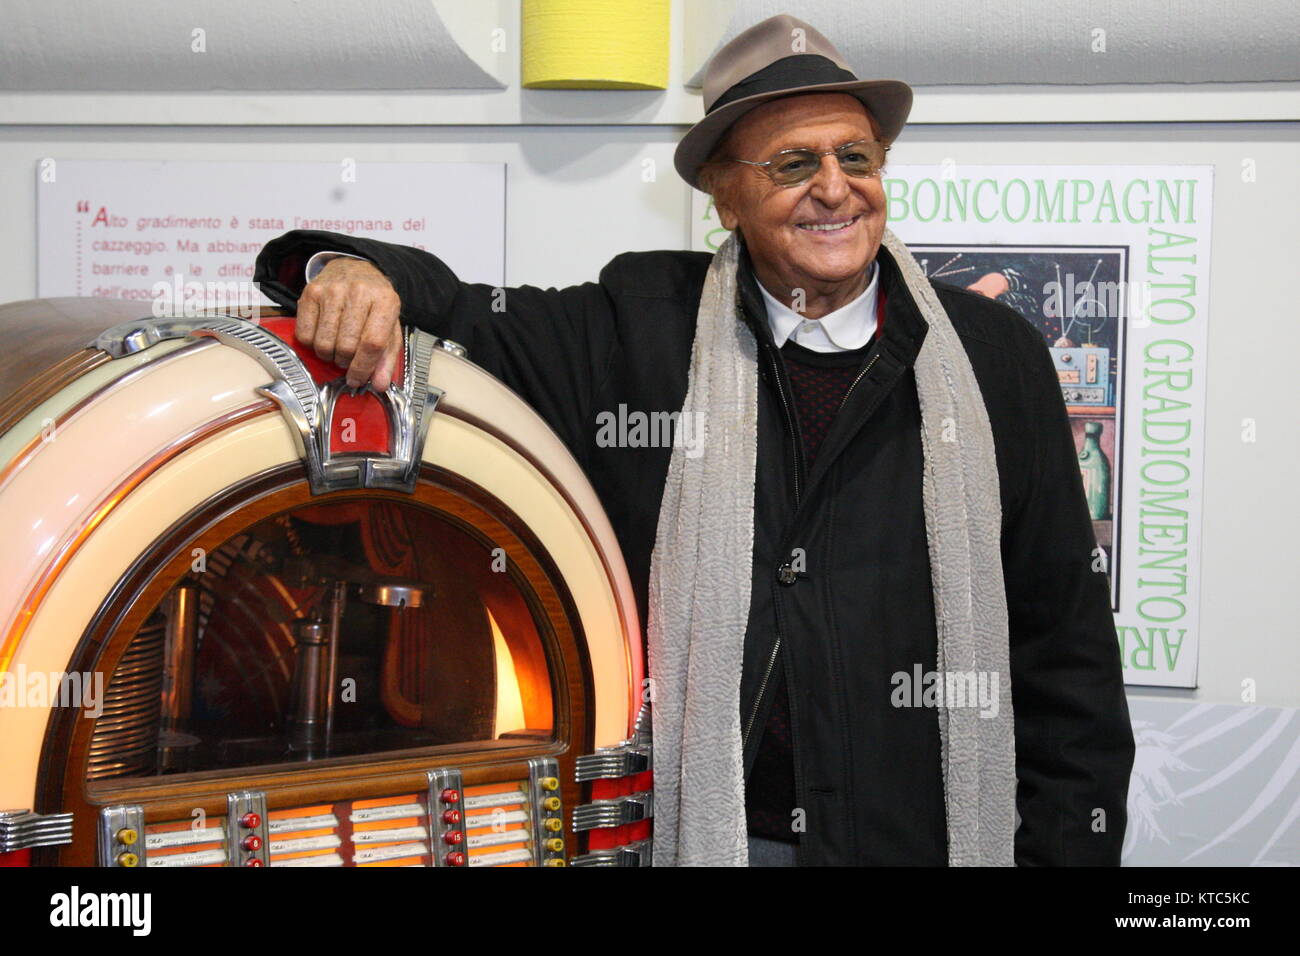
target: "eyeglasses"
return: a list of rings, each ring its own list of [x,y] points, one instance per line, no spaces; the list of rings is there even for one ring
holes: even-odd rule
[[[877,141],[861,140],[839,146],[834,149],[820,152],[805,148],[787,149],[774,154],[770,159],[760,162],[737,159],[730,160],[762,168],[776,186],[787,188],[801,184],[815,175],[821,166],[821,158],[836,153],[842,171],[848,176],[859,178],[869,178],[878,175],[884,166],[885,154],[891,149]]]

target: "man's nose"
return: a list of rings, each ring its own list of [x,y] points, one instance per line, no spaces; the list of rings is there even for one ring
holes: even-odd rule
[[[812,179],[810,192],[824,204],[831,207],[839,205],[848,195],[849,187],[846,176],[840,164],[838,156],[833,153],[822,157],[820,167]]]

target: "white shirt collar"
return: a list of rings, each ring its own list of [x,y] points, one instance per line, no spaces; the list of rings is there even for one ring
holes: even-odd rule
[[[815,351],[828,352],[858,349],[866,345],[875,331],[879,268],[875,260],[871,263],[872,275],[867,287],[861,295],[841,308],[818,319],[810,320],[790,309],[770,294],[761,281],[757,282],[765,303],[769,324],[778,349],[791,339],[797,344]]]

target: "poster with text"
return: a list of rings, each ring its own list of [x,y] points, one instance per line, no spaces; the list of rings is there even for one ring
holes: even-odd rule
[[[498,163],[423,163],[80,160],[46,159],[37,165],[38,297],[83,296],[129,299],[155,303],[171,287],[189,303],[220,309],[251,299],[257,306],[271,303],[252,286],[255,256],[267,242],[292,229],[313,229],[355,235],[423,249],[439,257],[465,282],[505,283],[505,165]]]
[[[888,225],[906,243],[931,279],[967,288],[1010,305],[1039,330],[1051,352],[1074,435],[1084,490],[1096,537],[1095,568],[1107,573],[1126,682],[1141,685],[1195,687],[1197,678],[1201,523],[1213,169],[1208,166],[968,166],[946,163],[940,166],[891,166],[884,178]],[[706,194],[694,194],[692,244],[697,250],[715,251],[726,235]]]

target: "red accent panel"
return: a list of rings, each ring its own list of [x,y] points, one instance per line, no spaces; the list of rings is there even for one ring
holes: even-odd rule
[[[380,401],[373,393],[365,392],[358,395],[342,394],[336,404],[330,443],[331,452],[336,454],[359,453],[378,453],[391,454],[391,437],[386,413]],[[312,349],[299,343],[294,334],[296,319],[292,317],[268,317],[261,323],[265,328],[292,347],[317,385],[341,378],[347,373],[343,367],[319,359]],[[404,374],[404,355],[400,359],[394,381],[401,384]]]
[[[25,849],[4,853],[0,853],[0,867],[31,867],[31,849]]]
[[[652,832],[652,822],[648,820],[618,827],[592,830],[588,832],[588,843],[591,850],[607,849],[649,838]],[[608,799],[653,789],[653,770],[628,777],[610,780],[596,780],[591,783],[593,800]]]
[[[387,416],[379,399],[372,392],[357,394],[340,394],[336,400],[330,438],[330,451],[335,454],[374,452],[390,453],[391,442]]]
[[[287,344],[291,346],[302,361],[314,381],[319,384],[342,377],[345,373],[345,369],[335,364],[326,362],[317,357],[312,349],[299,343],[294,333],[297,318],[290,316],[276,316],[263,319],[260,324]],[[399,384],[403,382],[404,370],[404,356],[400,356],[394,379]]]

